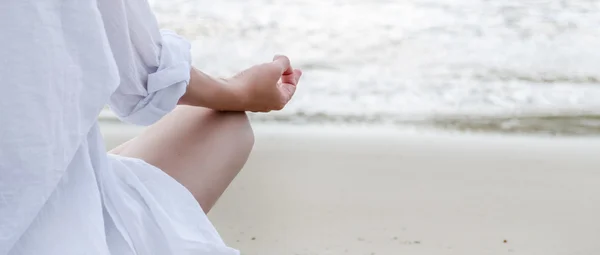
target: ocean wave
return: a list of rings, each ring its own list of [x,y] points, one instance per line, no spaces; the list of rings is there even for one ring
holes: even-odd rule
[[[212,75],[226,77],[255,64],[270,60],[273,54],[283,53],[291,57],[293,65],[305,71],[293,101],[281,113],[251,115],[256,122],[303,123],[377,124],[432,126],[451,129],[494,130],[501,132],[544,130],[559,133],[577,133],[596,132],[594,121],[589,116],[595,116],[600,102],[600,76],[598,72],[600,35],[599,1],[575,1],[553,0],[542,1],[434,0],[381,1],[263,0],[250,1],[228,0],[215,1],[201,0],[151,0],[162,27],[176,30],[192,40],[192,56],[196,67]]]

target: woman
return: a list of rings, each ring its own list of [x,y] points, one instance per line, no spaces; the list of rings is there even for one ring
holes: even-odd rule
[[[0,6],[0,23],[4,40],[0,49],[0,77],[2,88],[0,101],[0,254],[119,254],[239,254],[225,245],[205,215],[245,163],[253,143],[253,135],[244,111],[266,112],[281,109],[292,97],[301,72],[293,69],[286,57],[278,56],[271,62],[255,66],[229,79],[214,79],[190,67],[190,45],[174,33],[160,30],[146,0],[6,0]],[[122,120],[135,124],[152,125],[142,135],[106,154],[96,117],[107,102]]]

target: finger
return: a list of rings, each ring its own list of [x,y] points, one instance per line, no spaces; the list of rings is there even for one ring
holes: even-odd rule
[[[299,81],[302,76],[303,72],[299,69],[294,69],[294,75],[295,81],[295,85],[297,85]]]
[[[280,84],[279,88],[283,98],[283,100],[286,104],[292,98],[296,90],[296,86],[292,84],[288,83],[280,83]]]
[[[281,74],[284,75],[288,75],[293,74],[293,70],[291,66],[291,63],[288,57],[281,55],[275,55],[273,59],[273,63],[277,65],[281,70]]]
[[[290,84],[295,85],[297,84],[297,80],[294,73],[293,73],[289,75],[282,75],[281,77],[281,81],[282,83],[286,83]]]
[[[299,80],[302,75],[302,73],[299,69],[295,69],[292,74],[288,75],[283,75],[281,78],[281,82],[283,83],[287,83],[295,85],[297,85]]]

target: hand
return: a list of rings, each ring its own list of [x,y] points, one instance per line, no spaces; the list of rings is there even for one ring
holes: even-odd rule
[[[275,56],[272,62],[257,65],[243,71],[231,78],[226,80],[232,88],[234,88],[239,98],[244,111],[263,112],[269,112],[275,110],[281,110],[291,99],[295,92],[299,80],[302,75],[300,70],[291,68],[290,60],[284,56]]]

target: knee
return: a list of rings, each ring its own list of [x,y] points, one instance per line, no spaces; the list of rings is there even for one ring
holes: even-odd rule
[[[253,130],[247,114],[243,112],[236,112],[234,113],[230,113],[231,115],[232,122],[235,122],[235,127],[237,127],[233,132],[235,136],[239,137],[240,146],[244,148],[249,152],[254,148],[255,138]]]
[[[248,153],[252,150],[254,143],[254,134],[251,125],[247,116],[244,112],[222,112],[200,107],[182,106],[178,106],[171,115],[172,118],[182,121],[189,127],[188,133],[200,135],[201,140],[205,142],[207,138],[200,134],[208,135],[214,139],[220,140],[218,142],[225,145],[234,147],[238,153]]]
[[[214,111],[215,119],[219,130],[227,132],[227,135],[235,141],[236,145],[240,150],[249,154],[252,149],[254,145],[255,139],[254,133],[249,120],[248,116],[243,112],[220,112]]]

